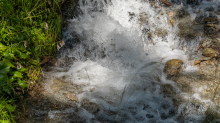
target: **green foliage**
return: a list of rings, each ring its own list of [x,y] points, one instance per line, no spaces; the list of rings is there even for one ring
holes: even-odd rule
[[[15,105],[12,104],[13,102],[12,98],[11,100],[4,100],[1,96],[0,98],[0,123],[15,123],[15,120],[14,122],[12,112],[14,112],[16,108]]]
[[[62,0],[0,0],[0,64],[0,90],[1,100],[0,105],[6,109],[9,114],[15,110],[12,106],[8,104],[13,96],[14,86],[20,86],[23,90],[29,86],[29,82],[34,82],[37,78],[41,70],[40,65],[40,60],[42,56],[55,54],[56,50],[56,44],[59,42],[61,34],[60,29],[61,17],[58,13],[60,12],[59,4]],[[3,122],[7,123],[7,117],[5,121],[2,112],[0,115],[0,123]],[[7,98],[9,100],[3,100]],[[2,111],[0,106],[0,111]]]

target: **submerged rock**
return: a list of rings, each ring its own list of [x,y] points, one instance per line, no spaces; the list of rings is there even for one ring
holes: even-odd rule
[[[183,63],[183,61],[179,59],[170,59],[172,60],[168,60],[165,65],[164,72],[169,75],[173,75],[171,76],[175,75],[174,76],[179,74],[180,70],[181,70],[181,66]]]
[[[206,48],[202,51],[202,55],[208,57],[215,57],[216,53],[216,51],[214,49],[210,48]]]
[[[215,25],[216,24],[206,24],[204,27],[204,34],[207,36],[214,37],[212,38],[219,36],[216,34],[220,31],[219,30]]]

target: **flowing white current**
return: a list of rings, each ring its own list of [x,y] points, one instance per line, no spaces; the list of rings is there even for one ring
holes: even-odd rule
[[[63,52],[70,57],[76,58],[68,71],[60,72],[52,72],[48,73],[48,81],[45,85],[45,90],[56,99],[62,102],[67,102],[68,98],[64,97],[64,94],[74,93],[75,102],[78,108],[77,114],[88,123],[92,122],[97,123],[111,122],[124,123],[176,123],[180,122],[191,123],[195,123],[200,122],[206,109],[193,109],[194,107],[185,102],[174,104],[172,97],[168,97],[160,90],[164,84],[170,84],[178,95],[183,95],[179,98],[186,98],[195,97],[199,100],[200,96],[195,94],[191,96],[188,94],[181,92],[174,82],[166,78],[167,75],[163,72],[165,63],[170,59],[182,59],[187,67],[183,70],[184,72],[195,71],[199,68],[189,66],[189,53],[183,50],[182,47],[187,47],[189,52],[194,52],[199,44],[194,41],[188,44],[184,43],[177,34],[179,30],[177,22],[172,25],[170,22],[170,18],[167,13],[172,12],[183,7],[182,3],[168,8],[163,7],[157,8],[151,5],[148,1],[140,0],[80,0],[78,2],[81,13],[78,17],[71,19],[67,28],[63,33],[65,42],[78,36],[79,42],[74,44],[73,48]],[[70,85],[62,89],[55,90],[50,86],[54,84],[55,79],[62,79],[63,84],[67,83]],[[195,19],[197,10],[190,7],[186,10],[191,13],[189,18]],[[85,100],[94,105],[85,106]],[[151,32],[158,32],[165,35],[157,35]],[[187,110],[188,113],[183,116],[183,110]],[[53,117],[55,113],[51,112],[49,117]],[[62,121],[68,122],[67,118]],[[80,89],[75,89],[77,85]],[[216,7],[214,3],[212,7]]]

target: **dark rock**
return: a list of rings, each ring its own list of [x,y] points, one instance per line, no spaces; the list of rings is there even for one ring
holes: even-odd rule
[[[209,7],[205,8],[205,10],[211,12],[215,10],[213,7]]]
[[[187,0],[187,4],[198,5],[199,4],[199,0]]]
[[[179,59],[170,59],[172,60],[168,60],[165,65],[164,72],[169,75],[173,76],[174,74],[174,76],[179,74],[180,70],[181,70],[181,66],[183,63],[183,61]]]
[[[146,117],[149,118],[154,118],[154,116],[150,114],[146,114]]]
[[[165,96],[170,97],[174,97],[172,96],[176,94],[176,93],[172,85],[168,84],[163,84],[165,85],[162,85],[160,89],[161,89],[161,91]]]
[[[206,24],[204,27],[204,34],[207,36],[214,38],[218,36],[217,33],[219,32],[218,28],[215,28],[217,27],[213,24]]]
[[[181,18],[185,17],[190,15],[188,11],[186,9],[183,8],[179,9],[176,13],[176,17]]]
[[[95,103],[88,101],[90,100],[85,99],[81,102],[83,102],[82,105],[82,107],[86,109],[88,111],[93,113],[97,113],[101,110],[100,109],[99,105],[98,105]]]

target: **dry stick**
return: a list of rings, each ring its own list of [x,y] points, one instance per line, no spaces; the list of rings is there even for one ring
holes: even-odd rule
[[[87,72],[86,67],[85,70],[87,74],[89,80],[90,82],[90,78]]]

